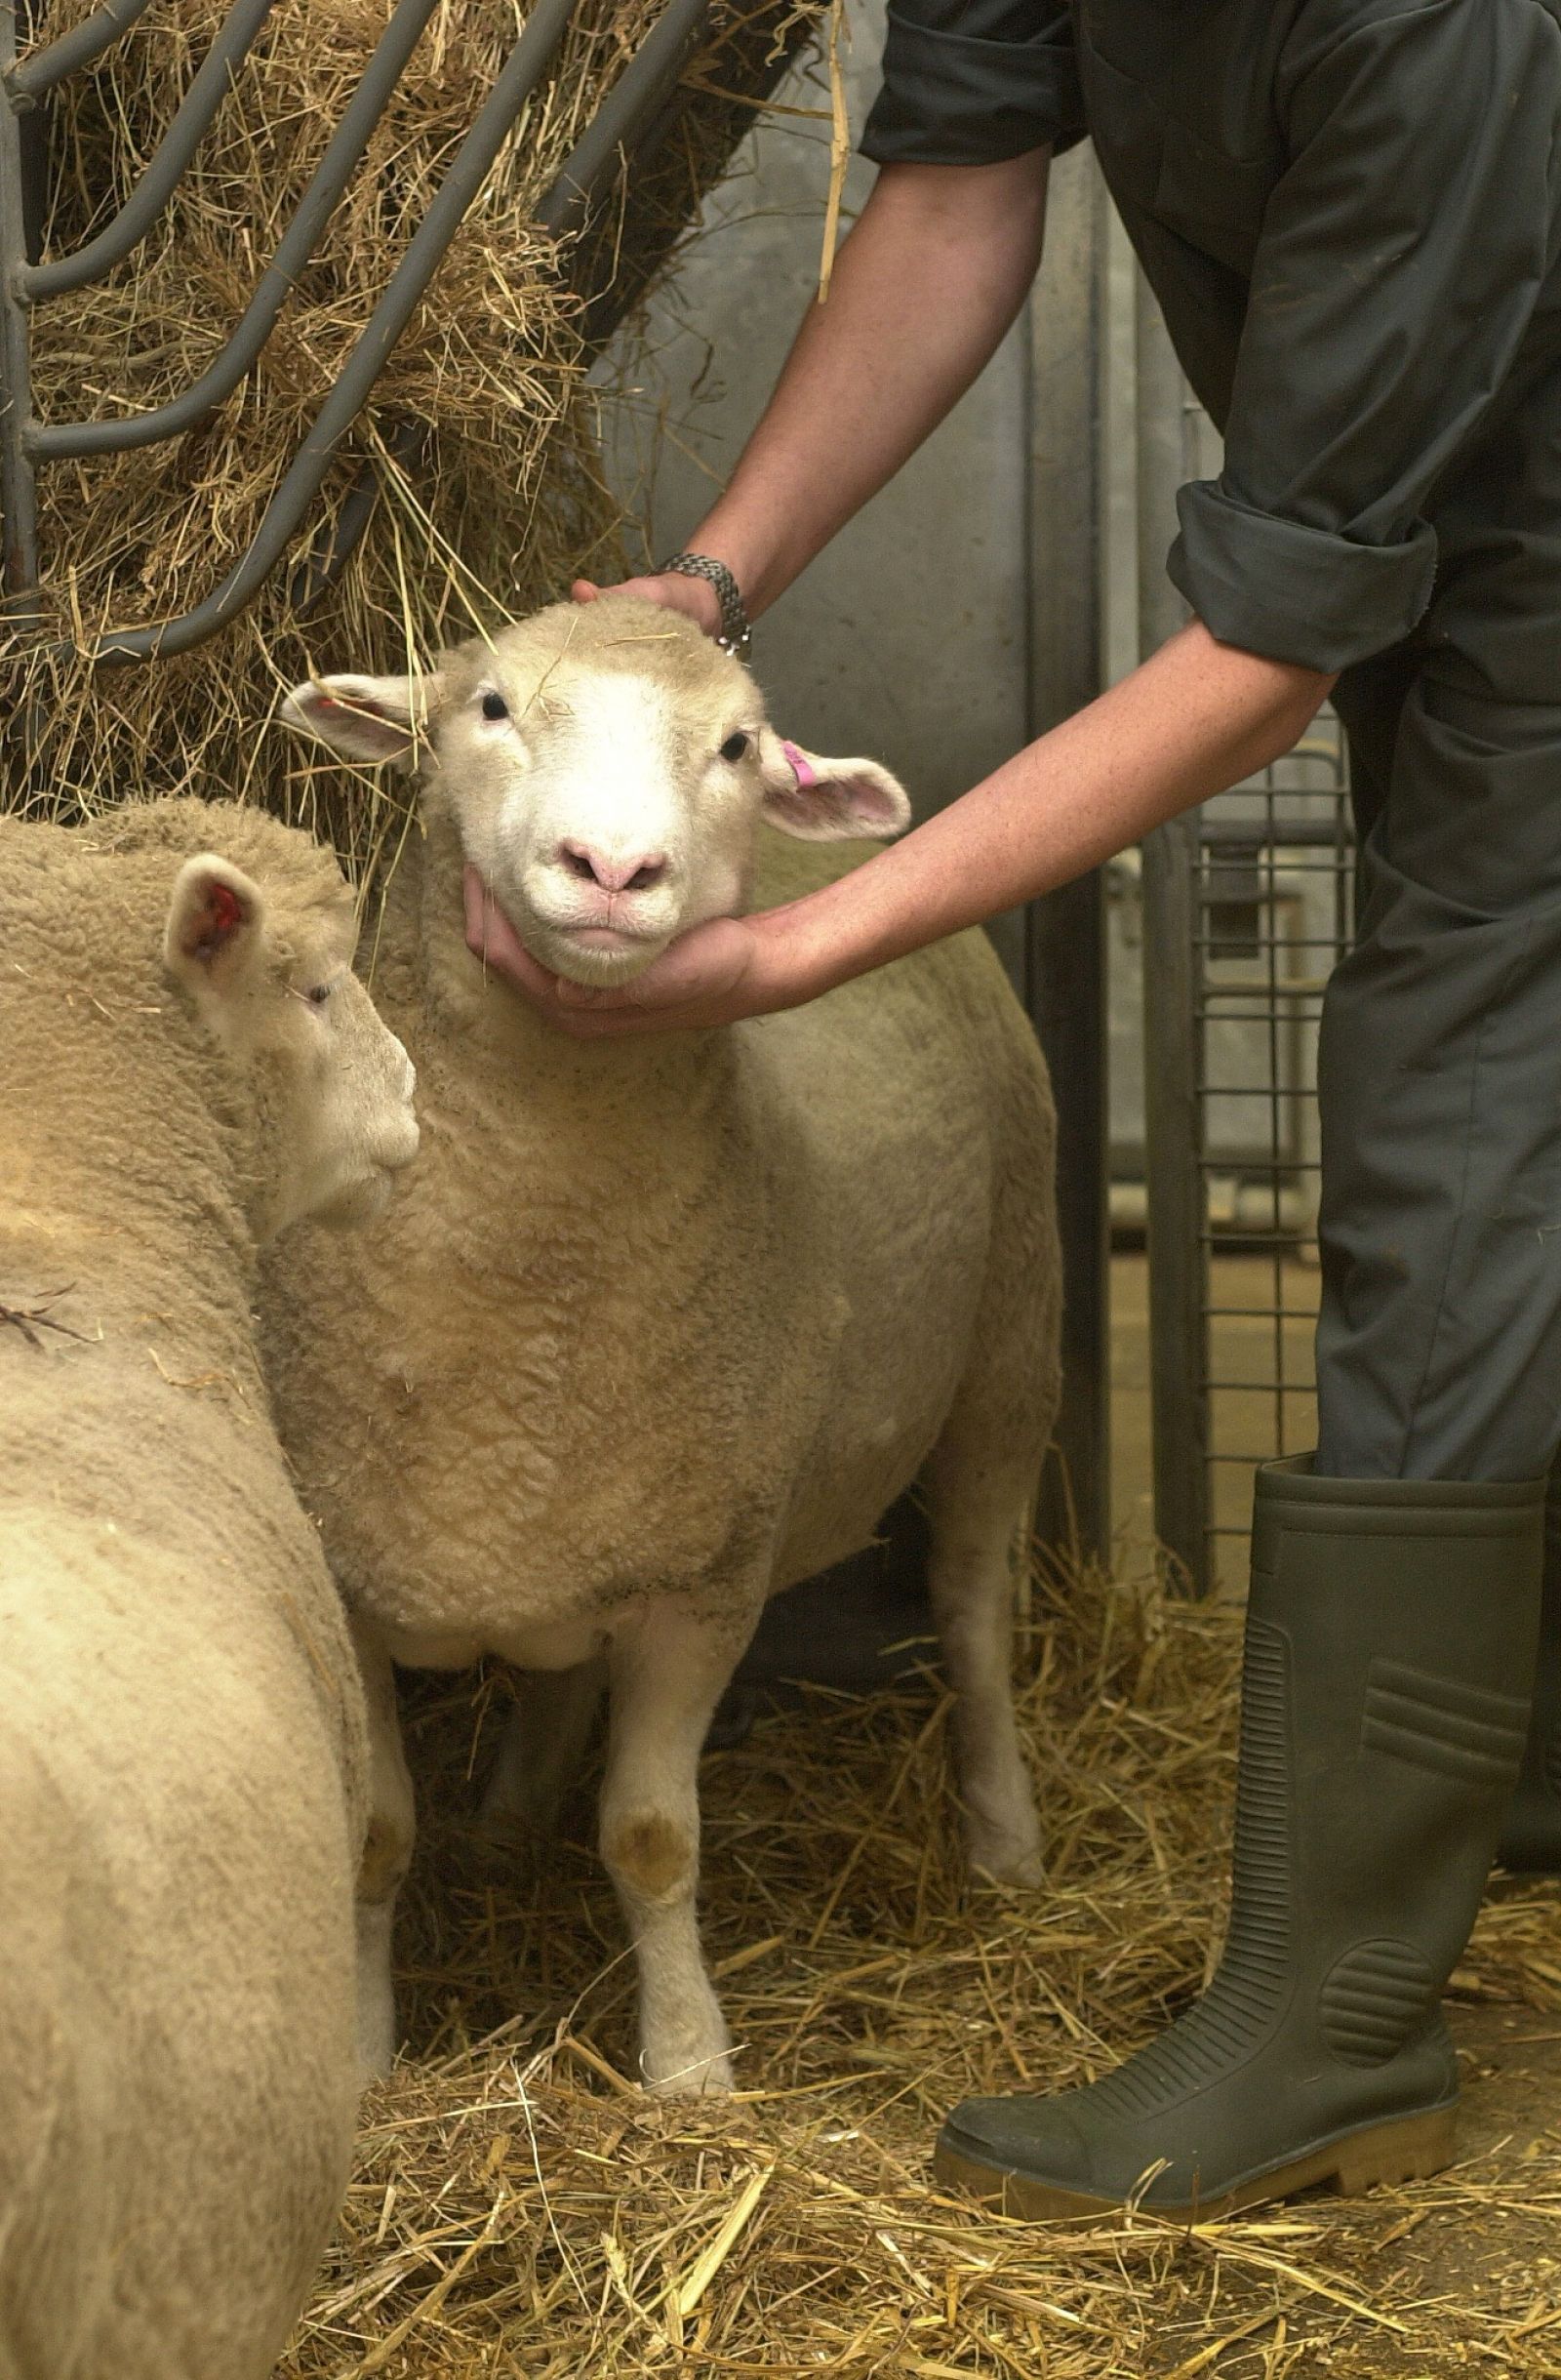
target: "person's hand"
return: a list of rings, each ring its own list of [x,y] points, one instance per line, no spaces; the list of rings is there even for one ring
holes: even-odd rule
[[[709,637],[717,637],[721,629],[720,604],[714,588],[707,580],[679,573],[663,573],[636,578],[604,588],[585,579],[575,580],[570,593],[576,603],[591,603],[605,593],[622,593],[641,597],[692,618]]]
[[[503,977],[554,1027],[572,1038],[586,1039],[714,1027],[799,1004],[824,987],[811,980],[803,937],[794,930],[785,907],[751,917],[713,919],[681,935],[643,973],[620,988],[600,988],[579,985],[542,967],[526,949],[475,866],[466,865],[463,880],[466,944],[489,970]]]

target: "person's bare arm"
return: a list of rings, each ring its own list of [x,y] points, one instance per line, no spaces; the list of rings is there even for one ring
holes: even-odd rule
[[[549,976],[526,952],[473,870],[466,881],[467,941],[564,1029],[580,1037],[711,1025],[798,1004],[861,973],[1063,883],[1287,750],[1332,686],[1329,676],[1220,644],[1196,621],[1130,677],[1009,762],[932,821],[827,888],[780,908],[695,928],[621,991],[598,994]],[[728,563],[757,615],[920,444],[988,360],[1022,301],[1040,256],[1048,153],[1040,150],[995,167],[887,167],[840,257],[828,305],[812,309],[770,405],[722,498],[689,544]],[[660,575],[632,585],[716,628],[715,593],[702,581]]]
[[[853,231],[841,244],[827,303],[812,304],[769,404],[739,462],[728,489],[686,544],[728,564],[742,591],[749,619],[757,619],[851,517],[892,477],[976,379],[1016,318],[1037,270],[1042,247],[1049,150],[1039,149],[996,165],[971,167],[885,166]],[[630,581],[631,589],[689,613],[712,633],[718,623],[714,593],[706,583],[674,574]],[[597,590],[582,581],[575,592],[586,599]]]
[[[472,869],[467,875],[467,940],[565,1030],[580,1037],[714,1025],[799,1004],[867,970],[1068,881],[1163,823],[1279,756],[1298,740],[1334,682],[1326,675],[1220,644],[1195,621],[1122,682],[1022,751],[906,838],[817,893],[748,918],[715,920],[683,936],[642,976],[616,992],[594,992],[549,976],[525,951]]]

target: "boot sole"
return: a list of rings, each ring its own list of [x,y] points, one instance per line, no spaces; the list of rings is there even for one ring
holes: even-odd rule
[[[1154,2203],[1138,2210],[1156,2219],[1181,2223],[1217,2221],[1249,2207],[1318,2187],[1330,2187],[1341,2196],[1354,2197],[1372,2189],[1429,2177],[1446,2168],[1457,2157],[1455,2104],[1337,2136],[1321,2147],[1250,2177],[1221,2196],[1179,2205]],[[1066,2221],[1089,2227],[1123,2220],[1129,2210],[1123,2203],[1060,2188],[1014,2170],[1003,2170],[940,2141],[932,2162],[939,2181],[1004,2214],[1029,2221]]]

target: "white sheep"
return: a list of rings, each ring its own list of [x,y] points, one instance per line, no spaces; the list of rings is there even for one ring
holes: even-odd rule
[[[424,1091],[423,1162],[376,1244],[340,1252],[302,1231],[277,1261],[266,1346],[284,1436],[341,1588],[389,1658],[450,1668],[493,1652],[537,1673],[606,1661],[611,1718],[599,1839],[638,1955],[642,2076],[662,2090],[725,2086],[729,2039],[699,1950],[697,1761],[709,1719],[769,1595],[863,1547],[892,1500],[924,1471],[932,1538],[931,1600],[957,1705],[960,1787],[973,1864],[1009,1880],[1038,1876],[1038,1830],[1011,1706],[1012,1556],[1033,1495],[1059,1394],[1060,1275],[1054,1218],[1052,1104],[1035,1040],[983,936],[967,934],[794,1012],[718,1031],[578,1044],[556,1034],[464,945],[460,865],[474,860],[529,948],[549,966],[589,982],[620,978],[695,920],[799,892],[841,860],[790,840],[894,834],[909,817],[902,788],[875,763],[787,756],[747,672],[684,621],[628,597],[554,608],[445,658],[426,678],[331,677],[294,690],[290,719],[359,759],[421,761],[420,822],[387,893],[374,989],[415,1051]],[[577,1682],[527,1698],[532,1729],[505,1750],[489,1810],[544,1818],[590,1698]],[[382,1804],[408,1793],[395,1738],[381,1734]]]
[[[129,809],[90,830],[0,820],[0,2373],[33,2380],[261,2380],[301,2305],[345,2182],[357,2095],[353,1896],[369,1810],[364,1700],[343,1614],[275,1437],[254,1338],[256,1244],[304,1214],[367,1220],[416,1148],[411,1065],[350,971],[357,927],[350,896],[329,855],[260,813],[186,800]]]

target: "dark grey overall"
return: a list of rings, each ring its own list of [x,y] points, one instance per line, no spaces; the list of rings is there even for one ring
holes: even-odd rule
[[[1185,489],[1171,574],[1215,636],[1248,650],[1342,675],[1339,687],[1365,846],[1359,942],[1327,999],[1322,1055],[1324,1303],[1318,1345],[1321,1472],[1362,1477],[1520,1479],[1545,1470],[1561,1432],[1561,53],[1556,9],[1533,0],[897,0],[864,150],[878,160],[981,163],[1089,135],[1193,384],[1227,440],[1221,478]]]
[[[1327,995],[1319,1071],[1324,1133],[1318,1456],[1258,1472],[1229,1933],[1211,1987],[1165,2034],[1104,2080],[1060,2096],[973,2100],[952,2113],[938,2144],[939,2174],[1022,2215],[1093,2220],[1133,2195],[1178,2217],[1235,2208],[1328,2181],[1348,2191],[1434,2171],[1455,2154],[1458,2071],[1438,1997],[1469,1930],[1503,1821],[1505,1856],[1561,1862],[1561,1532],[1552,1530],[1546,1658],[1535,1697],[1544,1474],[1561,1427],[1561,0],[893,0],[884,83],[863,145],[877,159],[978,165],[1089,135],[1195,388],[1226,435],[1222,476],[1183,490],[1171,575],[1216,638],[1339,677],[1363,835],[1360,933]]]

